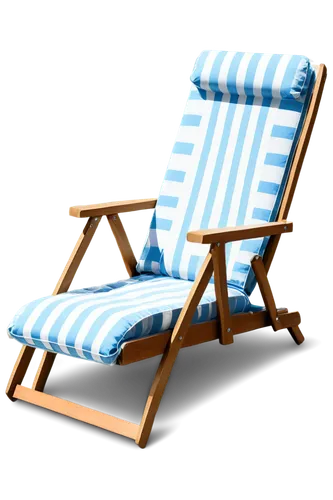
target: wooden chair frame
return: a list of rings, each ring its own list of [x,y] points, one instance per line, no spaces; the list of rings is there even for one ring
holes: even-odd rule
[[[325,65],[319,65],[314,90],[295,153],[284,195],[276,222],[255,226],[247,226],[209,230],[191,231],[187,236],[187,240],[198,243],[210,244],[210,249],[173,330],[144,338],[130,341],[124,344],[120,355],[117,361],[119,365],[125,365],[157,355],[163,354],[161,361],[151,387],[140,424],[131,423],[86,407],[44,393],[44,388],[57,354],[45,350],[31,389],[23,386],[22,382],[36,348],[29,346],[22,347],[8,384],[6,394],[13,401],[18,399],[28,402],[131,438],[142,448],[146,446],[165,387],[180,349],[186,347],[217,339],[224,345],[233,343],[233,335],[272,325],[274,331],[287,328],[296,343],[301,344],[304,338],[299,328],[301,319],[298,312],[289,313],[287,309],[277,309],[267,275],[281,235],[292,231],[292,224],[286,221],[317,113],[327,73]],[[84,206],[72,207],[69,214],[76,217],[90,217],[76,245],[53,293],[55,295],[67,291],[102,217],[106,216],[118,245],[127,270],[130,276],[136,275],[136,260],[119,217],[119,213],[151,208],[155,207],[156,199],[149,199]],[[230,315],[226,279],[225,246],[227,242],[266,236],[271,236],[263,259],[256,255],[251,264],[265,304],[265,309],[259,312]],[[191,320],[210,279],[214,271],[218,311],[218,319],[201,324],[191,325]]]

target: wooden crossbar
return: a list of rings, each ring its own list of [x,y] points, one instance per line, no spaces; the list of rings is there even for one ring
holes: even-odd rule
[[[126,365],[162,354],[165,350],[171,338],[172,330],[166,332],[153,335],[139,339],[132,340],[124,343],[121,352],[118,357],[117,364],[122,365]],[[199,324],[194,324],[189,327],[181,347],[182,348],[188,347],[220,339],[220,323],[216,319]],[[231,316],[233,336],[239,334],[270,326],[272,325],[270,314],[265,310],[254,313],[244,313]],[[288,310],[284,308],[278,308],[277,313],[279,318],[280,328],[290,328],[298,326],[301,321],[299,312],[294,312],[288,313]]]
[[[28,388],[21,385],[17,385],[14,394],[14,398],[18,399],[72,418],[104,429],[124,436],[135,440],[139,429],[139,425],[86,407],[51,395]]]

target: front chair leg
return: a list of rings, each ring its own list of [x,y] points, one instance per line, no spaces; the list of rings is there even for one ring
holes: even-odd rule
[[[189,327],[196,309],[208,284],[213,272],[213,264],[211,252],[206,258],[196,279],[175,326],[169,343],[163,356],[154,379],[146,404],[137,436],[136,442],[142,449],[146,446],[160,402],[179,351],[183,343],[187,331]]]
[[[6,393],[8,397],[11,401],[17,401],[13,396],[17,385],[21,384],[28,368],[33,355],[35,351],[35,347],[26,346],[22,346],[20,353],[15,364],[10,378],[6,389]]]
[[[91,217],[86,224],[69,259],[53,293],[55,295],[66,292],[69,288],[77,270],[96,230],[102,217]],[[21,384],[30,363],[32,357],[35,351],[35,347],[31,346],[23,346],[13,370],[6,391],[7,396],[13,401],[17,400],[13,396],[17,385]],[[33,389],[42,392],[56,357],[56,353],[50,352],[44,352],[43,356],[33,383]]]

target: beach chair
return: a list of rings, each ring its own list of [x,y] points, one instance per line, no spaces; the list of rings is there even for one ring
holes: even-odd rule
[[[232,344],[235,335],[272,325],[274,331],[287,329],[296,343],[301,344],[304,339],[299,327],[301,314],[276,306],[267,275],[281,235],[292,231],[292,223],[286,221],[318,109],[326,76],[325,65],[314,65],[307,57],[219,51],[204,51],[197,59],[191,76],[192,86],[161,190],[158,198],[71,207],[70,215],[88,220],[52,295],[29,303],[18,311],[8,328],[9,336],[23,344],[7,388],[7,395],[13,401],[22,400],[131,438],[142,448],[146,446],[165,387],[180,349],[214,340],[223,345]],[[44,388],[57,353],[107,364],[125,365],[163,354],[148,397],[140,424],[131,423],[44,393]],[[68,292],[76,271],[103,216],[107,217],[130,278],[107,285]],[[145,209],[154,209],[148,237],[140,258],[137,263],[118,214]],[[31,389],[21,384],[36,347],[45,351]],[[258,282],[264,306],[251,305],[249,296]]]

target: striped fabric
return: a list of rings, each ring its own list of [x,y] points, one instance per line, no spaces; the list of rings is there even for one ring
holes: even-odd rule
[[[271,97],[281,99],[297,99],[307,94],[312,72],[309,60],[305,56],[251,53],[216,51],[205,51],[198,57],[190,80],[199,88],[209,91],[227,93],[234,95],[245,95],[251,97]]]
[[[101,287],[84,289],[36,300],[23,307],[14,318],[8,329],[9,335],[24,344],[106,364],[114,363],[124,342],[173,328],[208,249],[206,245],[193,244],[186,241],[187,232],[196,229],[256,224],[275,220],[285,186],[293,154],[304,118],[315,75],[307,57],[206,51],[198,57],[191,79],[193,83],[151,224],[147,241],[138,264],[139,276]],[[268,239],[259,239],[228,244],[226,253],[229,303],[231,314],[259,309],[251,305],[248,297],[256,283],[249,264],[255,254],[263,255]],[[217,318],[214,285],[210,282],[192,321],[198,323]]]
[[[106,364],[114,363],[124,342],[134,338],[138,338],[164,331],[173,328],[192,286],[192,282],[151,274],[144,274],[126,280],[96,288],[90,288],[42,298],[29,303],[18,312],[8,329],[9,335],[22,343],[54,352],[61,353]],[[214,286],[209,284],[193,318],[193,323],[199,323],[216,318],[216,307]],[[247,294],[231,286],[228,290],[230,310],[232,314],[251,310],[251,306]]]
[[[293,154],[304,118],[313,85],[315,74],[307,57],[293,56],[206,51],[198,57],[191,79],[195,83],[191,90],[151,224],[148,238],[137,267],[139,272],[150,272],[188,280],[194,280],[208,250],[207,246],[186,242],[187,231],[198,229],[255,224],[275,221],[288,175]],[[226,246],[228,282],[250,293],[256,285],[250,263],[255,254],[263,255],[268,239],[257,238],[252,240],[235,242]]]

